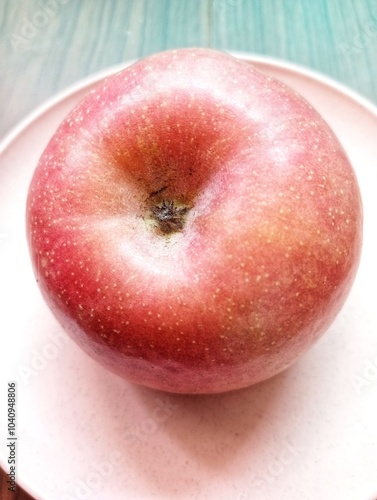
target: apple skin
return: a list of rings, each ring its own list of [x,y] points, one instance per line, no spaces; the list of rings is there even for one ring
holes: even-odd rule
[[[362,204],[355,174],[340,143],[324,120],[302,97],[278,81],[256,70],[253,65],[217,51],[202,49],[179,49],[149,56],[111,77],[89,93],[65,119],[45,149],[34,174],[27,199],[27,235],[34,271],[44,298],[66,331],[90,355],[107,368],[133,382],[175,393],[216,393],[245,387],[263,381],[288,367],[325,332],[341,308],[349,292],[358,267],[362,238]],[[161,214],[168,210],[166,226]]]

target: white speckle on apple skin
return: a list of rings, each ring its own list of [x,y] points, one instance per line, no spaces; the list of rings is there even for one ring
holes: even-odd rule
[[[105,84],[91,92],[65,120],[49,144],[38,165],[28,193],[27,222],[30,251],[41,290],[59,320],[78,343],[105,366],[135,382],[175,392],[216,392],[243,387],[263,380],[286,368],[326,330],[346,298],[355,274],[360,253],[362,216],[361,203],[354,173],[339,143],[312,107],[280,83],[256,71],[251,65],[217,52],[201,49],[176,51],[152,56],[106,80]],[[168,199],[189,207],[183,230],[163,235],[151,218],[151,206]]]

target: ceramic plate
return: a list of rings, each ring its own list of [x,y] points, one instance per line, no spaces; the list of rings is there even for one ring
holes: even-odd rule
[[[377,281],[376,215],[377,211],[377,109],[351,91],[313,72],[274,60],[237,54],[252,61],[261,69],[282,80],[305,96],[332,126],[349,155],[359,179],[365,209],[365,238],[360,269],[349,299],[331,327],[314,348],[290,369],[269,381],[241,391],[215,396],[185,396],[171,395],[133,385],[109,372],[93,361],[66,336],[42,300],[31,269],[25,237],[24,217],[27,189],[39,156],[56,128],[68,111],[99,81],[120,68],[115,68],[84,81],[41,108],[16,129],[0,147],[0,304],[1,310],[0,365],[1,399],[0,403],[1,465],[8,471],[6,390],[9,381],[17,381],[17,473],[19,483],[38,500],[210,499],[224,500],[309,499],[375,500],[377,493],[377,323],[374,286]]]

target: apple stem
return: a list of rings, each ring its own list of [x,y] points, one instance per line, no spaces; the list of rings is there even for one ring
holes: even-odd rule
[[[162,203],[152,205],[151,212],[152,217],[157,223],[158,229],[165,235],[181,231],[184,227],[185,217],[188,211],[188,207],[180,204],[175,204],[173,200],[163,200]],[[157,192],[151,193],[155,195],[167,188],[163,188]]]

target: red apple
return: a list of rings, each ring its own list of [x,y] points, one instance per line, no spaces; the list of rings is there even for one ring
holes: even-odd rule
[[[362,240],[362,207],[357,181],[346,154],[329,126],[305,100],[282,83],[256,70],[252,65],[223,53],[202,49],[180,49],[149,56],[113,76],[90,92],[63,122],[44,151],[31,183],[27,205],[27,232],[32,261],[42,293],[63,327],[87,353],[115,373],[139,384],[174,392],[191,393],[212,393],[244,387],[265,380],[289,366],[325,332],[344,303],[357,270]]]

